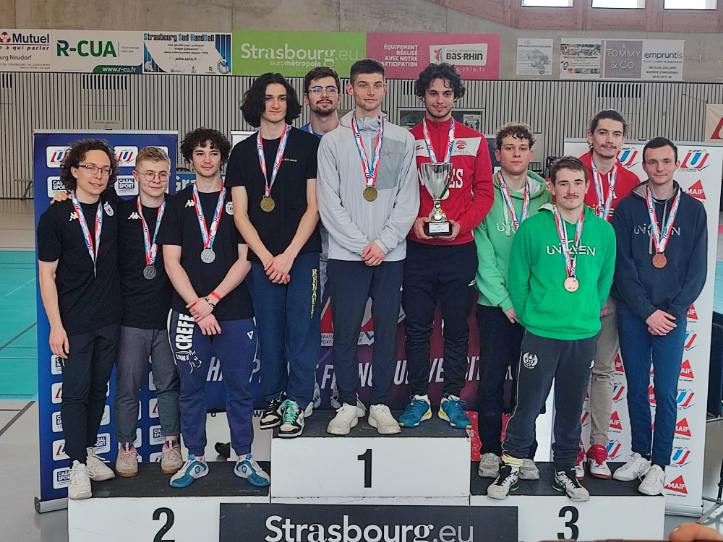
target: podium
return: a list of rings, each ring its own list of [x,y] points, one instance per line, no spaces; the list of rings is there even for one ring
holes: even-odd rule
[[[255,488],[233,474],[233,462],[209,462],[210,474],[185,489],[170,488],[168,475],[162,475],[157,464],[142,462],[137,478],[112,480],[93,485],[93,499],[68,502],[69,542],[140,540],[187,542],[211,542],[313,540],[360,542],[388,540],[447,541],[495,541],[504,542],[564,539],[606,539],[615,538],[662,539],[665,503],[664,497],[646,497],[636,492],[637,483],[586,478],[584,484],[592,494],[589,502],[576,503],[552,489],[553,467],[548,463],[538,463],[541,475],[540,481],[520,481],[519,490],[504,501],[487,498],[486,489],[492,480],[478,478],[476,463],[470,463],[470,439],[466,432],[455,429],[435,417],[416,428],[404,429],[400,435],[380,437],[362,418],[348,437],[328,436],[325,427],[335,412],[316,411],[307,421],[303,436],[293,439],[271,438],[271,463],[261,463],[271,474],[271,488]]]

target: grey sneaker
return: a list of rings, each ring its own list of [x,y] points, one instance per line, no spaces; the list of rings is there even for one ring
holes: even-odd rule
[[[132,444],[125,444],[120,446],[115,466],[118,476],[126,478],[135,477],[138,473],[138,466],[137,453]]]
[[[86,465],[76,461],[73,462],[70,472],[70,484],[68,488],[68,498],[75,500],[86,499],[92,496],[90,480]]]
[[[160,464],[162,473],[165,474],[174,474],[182,467],[183,463],[180,446],[178,441],[166,441],[163,446],[161,460]]]
[[[478,469],[478,475],[483,478],[491,478],[493,479],[497,477],[499,473],[500,463],[500,457],[493,453],[484,453],[481,457]]]
[[[552,487],[556,490],[567,495],[572,501],[579,502],[589,501],[590,495],[588,490],[581,485],[576,475],[574,467],[567,471],[556,471]]]
[[[518,490],[519,469],[503,463],[499,469],[499,473],[495,480],[487,489],[487,496],[494,499],[506,499],[509,493]]]
[[[104,459],[97,455],[94,448],[90,447],[87,450],[86,466],[89,478],[95,482],[103,481],[115,478],[115,474]]]
[[[535,463],[532,459],[524,458],[519,473],[519,478],[523,480],[540,480],[540,474],[538,468]]]

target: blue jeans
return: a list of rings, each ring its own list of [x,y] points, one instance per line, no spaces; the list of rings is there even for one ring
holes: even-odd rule
[[[268,401],[284,390],[288,398],[298,403],[303,410],[312,401],[315,384],[315,374],[320,352],[320,298],[319,253],[303,253],[296,258],[290,270],[291,280],[287,285],[274,284],[268,279],[261,263],[253,261],[249,279],[249,290],[252,297],[257,321],[261,355],[260,378],[263,397]]]
[[[678,326],[665,336],[654,336],[648,332],[646,323],[638,317],[623,301],[617,305],[618,331],[620,346],[628,387],[627,398],[632,437],[632,451],[649,457],[652,451],[652,463],[665,467],[670,463],[677,413],[676,395],[686,333],[686,314],[675,315]],[[654,370],[654,392],[656,404],[654,436],[651,424],[651,416],[648,392],[651,363]]]
[[[191,317],[172,310],[169,319],[169,337],[180,381],[179,410],[183,440],[190,453],[197,456],[203,456],[206,445],[206,410],[205,389],[211,359],[214,355],[220,363],[226,395],[226,408],[232,446],[238,455],[249,453],[253,439],[253,400],[249,382],[252,370],[256,346],[255,326],[252,319],[219,321],[221,335],[204,335]]]

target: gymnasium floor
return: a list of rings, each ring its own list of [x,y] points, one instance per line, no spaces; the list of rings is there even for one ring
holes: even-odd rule
[[[11,542],[67,542],[67,516],[65,510],[36,515],[32,499],[38,495],[38,450],[37,433],[38,417],[35,399],[37,389],[35,276],[32,201],[0,200],[0,311],[0,457],[5,463],[0,471],[3,505],[0,509],[1,540]],[[723,420],[707,424],[704,494],[713,497],[717,490],[718,476],[723,450]],[[716,310],[723,311],[723,225],[718,237],[718,257],[715,300]],[[666,534],[677,525],[690,519],[668,516],[666,520]],[[713,526],[723,533],[723,519],[720,515]]]

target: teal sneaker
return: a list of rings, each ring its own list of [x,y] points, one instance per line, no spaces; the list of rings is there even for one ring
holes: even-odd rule
[[[194,455],[189,455],[188,458],[181,468],[171,477],[170,482],[171,487],[180,488],[184,488],[190,486],[194,481],[207,475],[209,471],[208,465],[205,461],[197,459]]]
[[[240,457],[234,468],[234,474],[239,477],[247,479],[250,484],[259,487],[265,487],[270,485],[270,477],[253,458],[251,453],[250,453]]]
[[[300,436],[302,433],[304,428],[305,410],[302,410],[297,402],[288,399],[283,402],[281,409],[283,413],[282,416],[282,422],[279,428],[278,436],[282,438],[292,438]]]
[[[445,395],[442,400],[439,408],[438,417],[443,420],[448,422],[453,428],[464,429],[471,428],[471,422],[464,412],[463,403],[459,397],[452,395]]]
[[[425,395],[413,395],[409,403],[399,418],[399,425],[403,427],[415,427],[419,426],[421,422],[430,419],[432,416],[431,406],[428,397]]]

